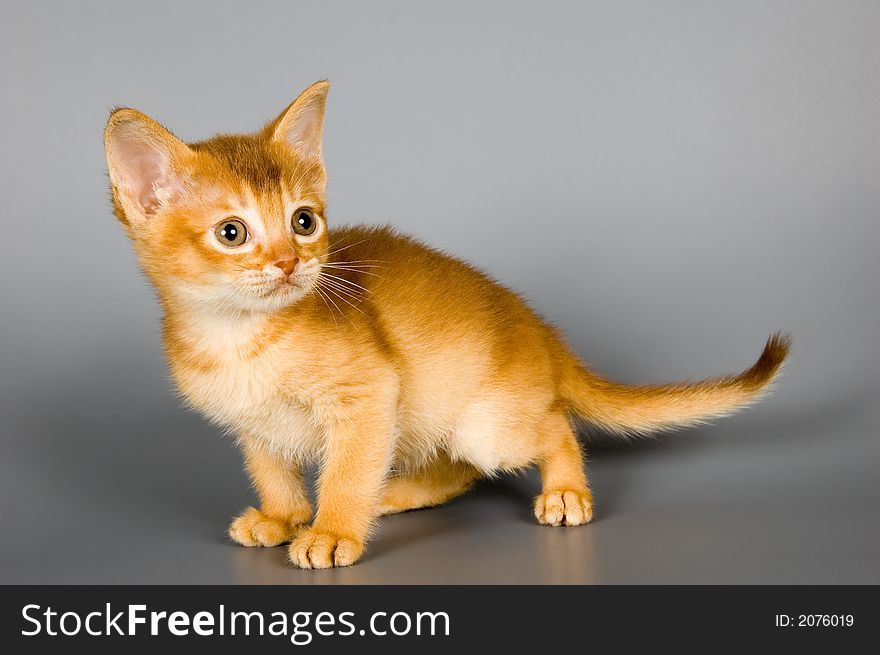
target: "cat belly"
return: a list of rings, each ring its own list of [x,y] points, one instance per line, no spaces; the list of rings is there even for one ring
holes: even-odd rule
[[[524,432],[521,418],[511,411],[510,402],[502,397],[488,396],[475,401],[467,406],[447,441],[448,452],[452,459],[467,462],[487,474],[502,470],[520,469],[533,461],[532,435]]]

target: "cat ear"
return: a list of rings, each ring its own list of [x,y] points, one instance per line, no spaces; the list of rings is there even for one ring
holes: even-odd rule
[[[183,191],[183,168],[185,160],[194,153],[187,146],[154,120],[134,109],[118,109],[111,114],[105,132],[105,151],[114,198],[121,205],[128,220],[146,219],[157,213],[159,209],[174,201]]]
[[[327,96],[330,84],[325,80],[314,84],[304,91],[269,127],[273,140],[283,143],[295,153],[306,159],[322,159],[322,140],[324,117]]]

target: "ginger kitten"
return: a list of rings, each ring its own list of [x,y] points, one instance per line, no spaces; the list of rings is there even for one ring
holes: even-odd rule
[[[127,232],[164,309],[164,342],[173,378],[187,402],[238,440],[261,506],[245,510],[229,527],[230,538],[245,546],[274,546],[289,542],[290,561],[303,569],[353,565],[360,557],[376,516],[441,504],[466,491],[478,478],[538,465],[544,489],[534,502],[534,515],[541,524],[577,526],[591,521],[593,508],[580,447],[570,421],[574,415],[620,434],[644,433],[690,424],[729,413],[759,398],[780,368],[790,347],[786,338],[772,335],[756,364],[742,374],[703,382],[629,387],[600,378],[576,357],[558,334],[515,294],[468,265],[386,228],[329,229],[325,209],[326,176],[321,144],[328,83],[319,81],[300,95],[281,115],[256,134],[219,136],[187,146],[150,118],[130,108],[113,111],[106,128],[105,146],[115,212]],[[320,464],[315,514],[303,484],[302,465],[313,460]]]

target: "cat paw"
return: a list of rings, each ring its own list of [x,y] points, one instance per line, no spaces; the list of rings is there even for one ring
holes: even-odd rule
[[[289,546],[289,558],[292,564],[302,569],[321,569],[353,565],[361,556],[364,549],[363,543],[352,538],[338,536],[331,533],[310,528],[297,536]]]
[[[273,547],[290,541],[296,529],[293,521],[270,517],[255,508],[250,507],[231,522],[228,532],[231,539],[242,546],[251,547],[261,546],[268,547]]]
[[[589,491],[550,491],[542,494],[536,498],[534,506],[534,515],[540,524],[554,526],[576,526],[588,523],[593,519],[592,499]]]

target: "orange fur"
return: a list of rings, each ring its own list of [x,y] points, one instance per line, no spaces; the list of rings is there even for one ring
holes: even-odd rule
[[[224,135],[187,146],[150,118],[132,109],[117,109],[108,120],[105,143],[115,211],[126,230],[164,308],[164,340],[172,376],[185,401],[238,439],[261,503],[232,521],[230,536],[240,544],[271,546],[290,541],[290,561],[304,568],[350,565],[360,557],[376,515],[438,504],[466,490],[478,477],[539,465],[544,487],[533,508],[541,524],[577,525],[591,521],[593,508],[579,446],[569,420],[574,413],[619,433],[644,432],[688,424],[730,412],[756,399],[772,380],[788,352],[788,341],[773,336],[757,364],[740,376],[690,384],[627,387],[602,379],[579,362],[558,334],[513,293],[474,268],[385,228],[327,229],[321,137],[328,84],[320,82],[309,88],[275,120],[254,135]],[[251,238],[238,247],[223,246],[215,229],[233,217],[245,225]],[[301,467],[310,460],[320,464],[315,517],[302,483]],[[309,236],[294,232],[290,218],[305,207],[318,225]],[[296,265],[289,276],[281,267]]]

